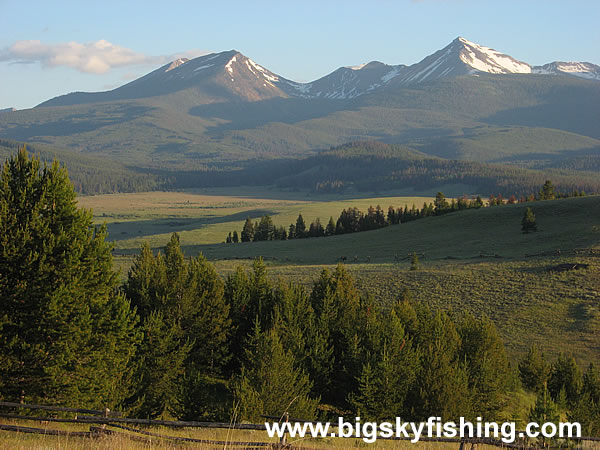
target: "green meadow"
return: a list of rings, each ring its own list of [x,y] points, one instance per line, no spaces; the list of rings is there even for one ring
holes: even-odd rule
[[[321,238],[230,244],[221,243],[229,230],[240,230],[245,218],[271,214],[276,225],[289,225],[301,212],[308,222],[319,216],[325,222],[329,216],[336,217],[343,208],[355,205],[364,211],[370,205],[421,205],[431,197],[400,197],[331,199],[307,197],[305,193],[270,190],[240,190],[214,189],[198,192],[125,194],[79,198],[80,204],[93,208],[97,222],[107,222],[111,239],[115,240],[115,263],[124,278],[140,244],[146,239],[157,250],[164,246],[171,232],[179,232],[186,256],[202,253],[215,264],[221,276],[226,276],[239,265],[249,267],[254,258],[262,257],[269,266],[269,275],[274,279],[299,282],[309,288],[324,267],[331,269],[344,257],[361,290],[384,304],[395,300],[406,287],[417,300],[448,311],[484,314],[493,319],[504,339],[511,358],[516,362],[533,342],[553,357],[562,351],[574,355],[581,364],[600,359],[600,257],[588,251],[600,248],[600,197],[594,196],[528,203],[537,217],[538,233],[523,234],[519,229],[525,206],[521,204],[462,211],[418,220],[373,231]],[[420,257],[419,270],[411,271],[408,255],[415,251]],[[577,264],[574,270],[563,269]]]

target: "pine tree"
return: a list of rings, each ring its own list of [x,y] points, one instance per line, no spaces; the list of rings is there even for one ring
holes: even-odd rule
[[[493,419],[502,408],[510,376],[510,370],[504,346],[493,323],[488,318],[477,319],[468,313],[463,319],[459,327],[459,334],[461,338],[460,359],[466,362],[469,378],[469,387],[473,395],[473,410],[477,415],[489,420]]]
[[[438,312],[434,315],[425,308],[421,309],[419,321],[419,330],[416,337],[416,344],[420,347],[419,358],[419,368],[411,397],[411,404],[416,418],[423,420],[431,416],[440,416],[444,420],[455,419],[462,416],[467,418],[472,417],[472,398],[468,385],[469,381],[467,368],[459,356],[460,344],[460,338],[454,324],[446,314]]]
[[[177,394],[185,371],[184,363],[191,348],[191,343],[182,340],[182,334],[178,325],[173,323],[166,318],[161,311],[153,311],[145,319],[142,327],[144,338],[138,350],[134,364],[136,368],[135,377],[135,387],[126,404],[130,412],[141,417],[150,418],[158,417],[173,411],[177,404],[178,398]]]
[[[532,210],[528,207],[525,211],[524,215],[521,222],[521,229],[523,233],[535,232],[537,229],[536,218]]]
[[[582,389],[582,383],[583,383],[581,371],[573,357],[567,358],[562,352],[551,366],[550,375],[548,381],[548,390],[550,394],[554,399],[558,398],[560,392],[564,391],[567,402],[572,403],[576,401],[579,396]]]
[[[413,252],[411,256],[411,264],[410,269],[411,271],[415,271],[419,269],[419,259],[417,254],[415,253],[417,252]]]
[[[238,243],[239,241],[239,237],[237,231],[234,230],[232,238],[232,242],[234,243]]]
[[[540,200],[551,200],[555,198],[556,196],[555,190],[553,185],[551,181],[550,180],[546,180],[539,194]]]
[[[336,225],[334,221],[332,216],[330,216],[330,218],[325,230],[325,236],[331,236],[335,234],[336,229]]]
[[[248,217],[243,227],[241,234],[241,242],[249,242],[253,241],[254,237],[254,226],[250,218]]]
[[[525,388],[535,392],[541,392],[546,385],[550,371],[550,367],[544,358],[544,356],[534,343],[529,349],[528,354],[519,362],[518,367],[521,380]]]
[[[240,375],[234,382],[234,393],[235,399],[240,402],[241,418],[255,423],[264,420],[261,415],[273,415],[280,416],[287,411],[293,417],[299,417],[311,420],[315,417],[316,407],[319,401],[310,397],[311,383],[306,373],[297,367],[292,352],[283,348],[277,329],[272,329],[262,332],[257,322],[247,344],[245,362]]]
[[[543,424],[551,422],[557,424],[560,419],[557,406],[553,401],[548,391],[546,384],[544,384],[542,390],[538,393],[535,406],[530,409],[528,419],[530,422],[534,422],[539,424]],[[548,438],[543,437],[540,433],[537,443],[544,447],[549,446]]]
[[[449,205],[444,194],[441,192],[436,193],[436,198],[434,202],[435,210],[435,214],[440,215],[440,214],[444,214],[449,209]]]
[[[295,237],[298,238],[302,238],[306,237],[306,225],[304,220],[301,214],[300,213],[296,221],[295,228]]]
[[[140,337],[134,328],[136,320],[125,297],[117,293],[118,275],[113,269],[111,247],[106,241],[106,227],[94,228],[91,212],[77,208],[75,193],[66,170],[57,163],[42,166],[38,157],[30,158],[24,148],[2,165],[0,175],[0,334],[0,379],[2,383],[0,395],[7,399],[17,400],[22,394],[26,402],[33,403],[40,401],[62,404],[115,408],[123,399],[129,387],[129,362]]]

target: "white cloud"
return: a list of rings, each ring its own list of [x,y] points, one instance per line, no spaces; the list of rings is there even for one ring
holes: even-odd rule
[[[0,61],[25,64],[30,63],[39,63],[44,67],[49,68],[61,66],[69,67],[84,73],[103,74],[114,68],[139,65],[155,65],[164,64],[180,57],[194,57],[207,53],[199,50],[190,51],[183,54],[155,56],[146,55],[118,45],[113,44],[105,40],[88,43],[71,42],[52,44],[45,44],[38,40],[16,41],[12,46],[0,50]]]

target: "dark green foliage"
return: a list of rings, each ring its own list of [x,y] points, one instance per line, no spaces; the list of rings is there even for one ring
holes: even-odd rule
[[[291,351],[284,348],[279,337],[277,327],[263,332],[257,323],[247,342],[245,353],[245,362],[240,375],[234,383],[234,394],[236,399],[240,404],[240,415],[243,420],[253,421],[257,423],[263,421],[262,414],[279,416],[288,411],[292,417],[300,417],[310,420],[314,419],[318,400],[310,397],[311,383],[305,372],[298,367]]]
[[[420,420],[425,420],[431,416],[440,416],[444,420],[454,419],[473,416],[473,398],[474,392],[469,390],[469,368],[465,361],[460,360],[460,349],[461,341],[455,326],[449,316],[440,312],[434,314],[421,306],[417,311],[419,326],[415,341],[418,349],[419,361],[419,368],[417,372],[416,382],[411,388],[411,396],[412,416]]]
[[[528,419],[530,422],[534,422],[538,424],[544,424],[550,422],[557,424],[560,419],[558,408],[556,404],[552,399],[545,384],[542,390],[538,393],[535,406],[530,409]],[[537,439],[539,444],[543,447],[548,446],[548,439],[544,437],[541,434]]]
[[[247,218],[242,231],[241,234],[241,242],[251,242],[254,238],[254,226],[250,218]]]
[[[297,238],[302,238],[306,237],[306,225],[304,219],[301,214],[297,218],[296,222],[294,230],[295,230],[294,236]]]
[[[581,423],[582,429],[582,434],[588,436],[600,436],[600,374],[597,368],[592,364],[590,364],[583,377],[582,393],[571,409],[569,416],[569,420],[577,421]]]
[[[180,420],[201,421],[221,421],[230,418],[232,413],[231,408],[233,404],[233,398],[228,383],[221,379],[211,377],[203,374],[195,370],[191,370],[182,378],[177,390],[177,400],[172,409],[174,413]]]
[[[474,414],[487,420],[492,419],[503,406],[504,402],[504,394],[509,387],[510,375],[508,360],[504,346],[493,323],[487,317],[478,320],[468,313],[459,324],[458,331],[461,338],[460,353],[460,360],[466,362],[469,382],[469,388],[473,395],[473,403],[472,407]]]
[[[155,418],[174,411],[177,404],[179,387],[185,372],[184,364],[191,348],[191,343],[182,340],[181,329],[160,311],[152,311],[144,320],[142,327],[144,338],[138,349],[135,362],[135,386],[130,397],[126,403],[127,408],[136,416],[147,418]]]
[[[434,202],[435,212],[437,215],[442,214],[447,211],[450,207],[447,200],[442,192],[438,192],[436,195],[436,198]]]
[[[521,231],[524,233],[528,233],[537,231],[537,227],[536,218],[531,208],[529,206],[525,211],[524,215],[521,222]]]
[[[554,199],[556,195],[555,192],[554,186],[550,180],[546,180],[539,194],[540,201],[541,200],[550,200]]]
[[[102,407],[115,407],[123,400],[129,387],[129,362],[139,338],[133,327],[136,322],[127,300],[116,292],[118,278],[112,267],[111,247],[106,241],[105,227],[93,229],[91,212],[77,208],[74,191],[65,169],[55,162],[50,166],[42,166],[39,159],[29,157],[24,148],[18,154],[4,163],[0,177],[0,312],[0,353],[3,363],[0,367],[2,397],[16,401],[22,396],[28,402],[51,399],[53,403]]]
[[[582,387],[582,374],[574,358],[567,358],[562,352],[558,357],[556,361],[552,364],[548,381],[548,390],[553,399],[557,400],[563,390],[567,402],[571,403],[577,400],[580,394]]]
[[[255,227],[253,241],[260,241],[273,240],[275,237],[275,230],[272,219],[269,215],[267,215],[262,217],[260,221]]]
[[[185,374],[188,379],[197,380],[204,376],[220,375],[230,358],[229,339],[230,328],[229,307],[224,298],[224,286],[213,266],[202,256],[186,261],[180,247],[178,234],[173,234],[165,249],[164,257],[160,252],[155,257],[147,245],[143,246],[128,275],[125,291],[137,308],[144,322],[145,338],[138,352],[138,381],[143,388],[130,398],[130,402],[139,413],[145,416],[159,416],[166,412],[173,412],[178,405],[177,388]],[[156,367],[162,367],[157,374]],[[199,409],[207,405],[197,405]]]
[[[419,266],[419,259],[417,254],[415,253],[417,252],[413,252],[411,256],[411,262],[410,269],[411,271],[415,271],[418,270]]]
[[[535,344],[530,347],[527,355],[519,362],[518,367],[521,380],[525,388],[538,393],[544,391],[550,372],[550,366],[546,361],[543,354],[539,350]]]

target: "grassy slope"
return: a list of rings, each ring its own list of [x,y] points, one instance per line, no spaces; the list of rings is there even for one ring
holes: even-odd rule
[[[275,225],[287,227],[295,221],[300,212],[308,225],[319,216],[324,226],[332,215],[335,221],[343,209],[354,205],[365,211],[370,206],[380,204],[386,211],[390,203],[396,207],[415,204],[420,207],[425,201],[432,202],[432,197],[417,197],[408,195],[401,197],[355,198],[340,199],[329,196],[309,197],[300,192],[284,192],[253,187],[247,188],[202,190],[197,192],[160,192],[125,194],[110,194],[78,198],[80,206],[93,209],[97,223],[107,223],[111,239],[115,240],[117,252],[137,251],[145,239],[154,247],[165,246],[172,232],[180,232],[183,246],[220,243],[224,241],[228,233],[236,230],[240,233],[246,217],[258,218],[266,214],[272,215]]]
[[[552,250],[600,246],[600,196],[540,202],[530,204],[537,218],[539,233],[521,234],[520,223],[525,207],[523,204],[464,211],[437,217],[431,217],[375,231],[306,240],[295,240],[283,242],[264,242],[229,245],[191,246],[189,250],[193,252],[201,250],[211,259],[265,257],[287,260],[302,264],[331,264],[342,256],[352,257],[356,254],[362,261],[369,255],[372,262],[393,262],[395,254],[403,256],[412,251],[426,254],[428,259],[442,259],[449,257],[463,259],[485,254],[497,254],[505,258],[522,258],[526,255]]]
[[[348,268],[355,276],[362,291],[374,295],[377,300],[385,303],[393,301],[404,288],[409,288],[417,300],[427,302],[435,307],[459,312],[470,311],[477,315],[486,314],[495,321],[514,361],[526,352],[529,345],[534,341],[553,358],[561,351],[575,355],[582,364],[600,360],[600,258],[583,255],[564,256],[566,250],[584,247],[600,248],[600,196],[530,203],[537,217],[539,232],[526,235],[520,232],[520,222],[525,205],[518,205],[472,210],[424,219],[375,231],[333,237],[279,242],[265,242],[242,244],[190,245],[194,233],[182,232],[186,255],[194,255],[201,251],[216,263],[220,274],[227,275],[238,265],[249,265],[252,257],[264,256],[271,267],[269,272],[272,277],[298,281],[309,288],[324,266],[333,267],[340,256],[348,256]],[[410,251],[425,252],[420,271],[410,271],[408,260],[394,262],[394,254],[404,256]],[[548,270],[561,263],[586,263],[589,268],[562,272]],[[525,255],[562,249],[563,256],[527,257]],[[287,206],[296,214],[300,208],[324,206],[300,203]],[[125,271],[131,262],[131,258],[118,258],[117,263]],[[497,254],[503,258],[480,257],[481,251],[486,255]],[[354,255],[358,255],[359,263],[352,263]],[[160,240],[166,242],[166,233]]]

